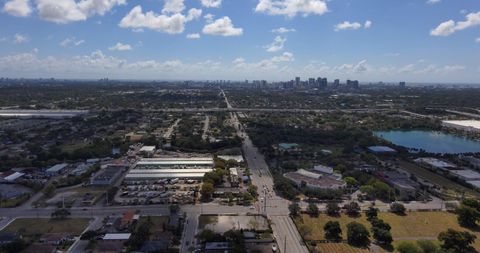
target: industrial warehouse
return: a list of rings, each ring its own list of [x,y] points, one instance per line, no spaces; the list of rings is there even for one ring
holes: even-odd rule
[[[171,157],[169,158],[151,158],[141,159],[129,172],[125,177],[126,182],[127,181],[160,180],[161,179],[201,179],[208,172],[212,171],[214,166],[214,161],[212,157],[195,157],[181,158]]]

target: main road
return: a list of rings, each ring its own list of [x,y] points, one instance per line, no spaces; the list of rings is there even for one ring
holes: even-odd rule
[[[272,229],[280,250],[283,253],[308,253],[308,250],[303,241],[295,225],[289,215],[289,211],[288,207],[290,202],[276,195],[276,193],[273,188],[274,186],[273,178],[264,157],[254,145],[245,131],[243,126],[239,121],[237,115],[234,111],[223,89],[221,92],[225,99],[228,109],[232,110],[231,114],[231,120],[237,132],[237,135],[243,138],[242,148],[249,170],[250,168],[252,183],[258,187],[258,191],[260,198],[260,203],[263,213],[268,216],[272,222]]]

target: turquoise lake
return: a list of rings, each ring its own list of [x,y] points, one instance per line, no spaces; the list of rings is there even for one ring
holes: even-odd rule
[[[382,138],[396,145],[414,149],[421,149],[431,153],[445,153],[454,154],[461,153],[480,152],[480,142],[444,133],[432,131],[379,131],[374,133],[375,136]]]

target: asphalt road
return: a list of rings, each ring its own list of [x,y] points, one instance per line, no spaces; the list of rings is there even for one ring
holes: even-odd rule
[[[260,203],[256,203],[262,207],[262,212],[268,216],[272,222],[272,228],[274,236],[278,244],[280,251],[284,253],[308,253],[308,249],[304,244],[296,227],[289,215],[288,207],[290,202],[276,195],[273,189],[274,185],[272,176],[264,157],[253,144],[238,119],[236,112],[231,112],[232,121],[237,132],[237,135],[243,138],[243,142],[242,147],[245,158],[251,173],[251,177],[252,183],[258,187],[258,191],[260,198]],[[228,109],[233,109],[225,94],[222,89],[221,93],[225,98]]]

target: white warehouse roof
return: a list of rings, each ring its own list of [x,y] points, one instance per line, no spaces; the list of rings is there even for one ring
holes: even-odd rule
[[[125,176],[126,181],[127,180],[133,180],[138,179],[136,180],[145,179],[152,179],[150,180],[169,178],[201,178],[206,174],[204,173],[158,173],[156,174],[129,174]]]
[[[205,173],[210,172],[214,169],[134,169],[130,171],[129,174],[158,174],[177,173]]]
[[[463,127],[472,128],[480,130],[480,121],[478,120],[446,120],[448,121],[443,121],[443,123]]]
[[[103,240],[128,240],[130,238],[131,234],[132,233],[107,233],[103,238]]]

